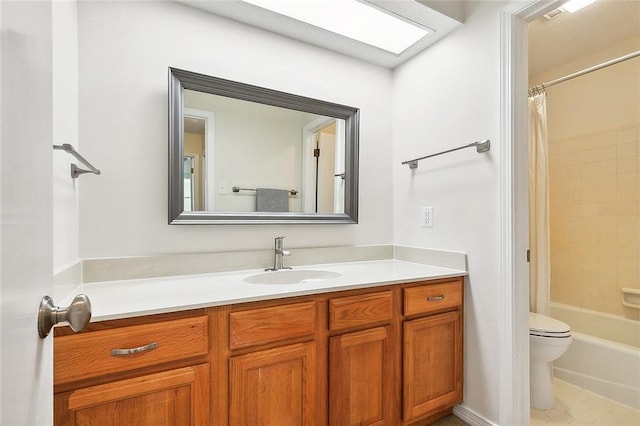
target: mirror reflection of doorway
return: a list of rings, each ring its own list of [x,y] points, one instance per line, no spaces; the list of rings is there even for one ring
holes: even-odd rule
[[[314,150],[315,168],[315,191],[314,195],[315,201],[315,213],[322,212],[329,213],[333,212],[334,196],[334,187],[333,182],[335,171],[335,122],[315,132],[314,136],[316,143]]]
[[[303,197],[304,211],[314,213],[344,213],[344,138],[339,136],[344,133],[344,125],[342,120],[324,118],[311,123],[304,128],[305,137],[303,173]]]
[[[194,162],[194,158],[190,156],[183,156],[183,176],[184,188],[183,192],[184,206],[184,211],[195,211],[195,205],[194,192],[195,194],[194,170],[193,166]]]
[[[202,211],[206,209],[205,184],[205,178],[206,170],[205,163],[206,153],[205,144],[205,136],[206,120],[198,117],[189,117],[185,116],[184,121],[183,173],[184,185],[184,211]]]

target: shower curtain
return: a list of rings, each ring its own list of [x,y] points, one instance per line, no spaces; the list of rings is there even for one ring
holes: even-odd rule
[[[530,263],[529,265],[530,311],[546,315],[550,315],[550,244],[549,211],[548,168],[546,93],[539,93],[530,97],[528,102],[529,112],[529,234]]]

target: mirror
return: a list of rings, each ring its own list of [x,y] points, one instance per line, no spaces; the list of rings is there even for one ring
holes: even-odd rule
[[[326,223],[357,223],[358,191],[358,139],[359,109],[177,69],[169,68],[169,224]]]

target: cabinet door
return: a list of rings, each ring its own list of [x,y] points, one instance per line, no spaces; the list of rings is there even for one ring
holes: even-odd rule
[[[329,424],[333,426],[352,425],[390,425],[393,408],[393,364],[388,337],[389,327],[376,328],[332,337],[330,341],[330,391],[329,402],[330,420]]]
[[[404,322],[403,365],[403,413],[405,421],[426,415],[449,407],[462,401],[462,339],[461,316],[460,310],[455,311]]]
[[[198,365],[134,378],[76,390],[66,394],[56,395],[55,408],[56,425],[93,426],[110,425],[199,426],[209,423],[209,365]]]
[[[230,424],[240,426],[260,425],[284,426],[313,425],[320,414],[316,409],[317,383],[316,346],[314,342],[306,342],[237,356],[230,359]]]

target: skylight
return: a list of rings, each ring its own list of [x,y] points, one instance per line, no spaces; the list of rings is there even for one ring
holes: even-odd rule
[[[597,0],[569,0],[561,6],[559,8],[555,9],[550,12],[543,15],[547,20],[551,20],[562,14],[562,13],[567,11],[573,13],[593,3]]]
[[[429,30],[386,13],[376,8],[356,0],[329,1],[325,0],[242,0],[245,2],[306,23],[396,54],[399,54],[428,34]]]
[[[572,13],[585,7],[595,2],[595,0],[571,0],[561,6],[561,8],[566,10]]]

